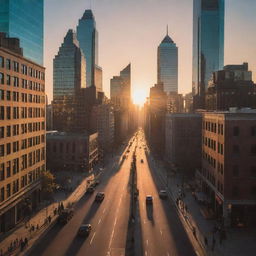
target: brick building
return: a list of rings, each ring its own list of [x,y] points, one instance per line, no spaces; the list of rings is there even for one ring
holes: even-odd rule
[[[201,184],[201,188],[209,197],[210,206],[214,211],[216,215],[220,220],[224,220],[227,225],[247,225],[256,224],[255,218],[256,208],[256,110],[233,110],[233,112],[211,112],[203,113],[202,138],[202,167],[201,171],[197,173]]]
[[[26,216],[30,214],[32,209],[36,207],[40,197],[40,181],[41,171],[45,169],[45,69],[41,66],[22,57],[22,50],[19,45],[19,39],[7,38],[4,33],[0,33],[0,233],[5,232],[13,227]]]

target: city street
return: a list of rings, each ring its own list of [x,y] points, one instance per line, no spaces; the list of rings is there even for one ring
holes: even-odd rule
[[[137,147],[135,139],[127,152],[128,148],[126,148],[123,153],[113,157],[113,161],[106,165],[105,169],[100,179],[100,183],[96,188],[95,194],[85,194],[78,203],[75,208],[75,213],[73,218],[64,226],[56,224],[31,252],[30,255],[61,256],[86,255],[105,256],[109,255],[114,256],[118,256],[125,255],[125,251],[130,207],[130,198],[129,187],[130,167],[132,159],[132,155],[136,146],[139,199],[139,219],[137,228],[141,236],[135,237],[136,244],[140,244],[143,251],[143,255],[151,256],[172,255],[191,256],[195,255],[193,248],[181,223],[172,202],[168,200],[161,200],[158,195],[159,189],[163,188],[162,184],[159,182],[150,169],[145,155],[143,133],[139,131]],[[81,238],[77,236],[77,232],[81,224],[85,224],[89,222],[92,226],[92,230],[90,234],[87,238]],[[94,202],[95,196],[98,191],[105,192],[105,198],[102,203]],[[153,206],[146,207],[145,198],[149,194],[153,196]],[[135,248],[135,255],[141,255],[141,250]],[[128,156],[123,161],[123,155]],[[140,163],[142,158],[145,163]]]

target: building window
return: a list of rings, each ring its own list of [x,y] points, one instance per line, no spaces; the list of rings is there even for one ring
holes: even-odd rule
[[[7,75],[6,81],[7,85],[11,85],[11,76],[9,75]]]
[[[0,191],[0,202],[3,202],[5,200],[4,187],[2,187]]]
[[[5,134],[4,133],[5,127],[0,127],[0,138],[4,138]]]
[[[11,154],[11,143],[7,143],[6,146],[6,154],[8,154],[6,155]]]
[[[4,163],[1,163],[0,166],[0,181],[3,181],[5,178],[5,167]]]
[[[235,154],[239,154],[240,150],[240,149],[239,145],[233,145],[233,153]]]
[[[5,118],[5,111],[4,106],[0,106],[0,120],[4,120]]]
[[[238,177],[239,175],[239,167],[236,165],[234,165],[233,168],[233,177]]]
[[[11,195],[11,184],[9,184],[11,183],[7,184],[6,191],[6,195],[8,199]]]
[[[251,153],[254,157],[256,154],[256,145],[254,144],[252,145],[251,146]]]
[[[11,119],[11,107],[9,106],[7,106],[6,111],[8,121],[9,120]]]
[[[2,67],[3,69],[4,65],[4,59],[1,55],[0,58],[0,67]]]
[[[11,176],[11,161],[7,161],[6,168],[6,176],[7,178]]]
[[[11,135],[11,126],[7,126],[7,137],[10,137]]]
[[[0,100],[4,100],[5,99],[4,94],[4,90],[0,90]]]
[[[0,145],[0,157],[3,157],[5,155],[4,144]]]
[[[233,136],[239,136],[239,133],[240,131],[238,126],[234,126],[236,127],[233,127]]]
[[[6,59],[6,68],[9,70],[11,70],[11,60],[10,59]]]
[[[4,74],[2,73],[0,73],[0,84],[4,84]]]
[[[251,129],[251,136],[256,136],[256,126],[252,126]]]

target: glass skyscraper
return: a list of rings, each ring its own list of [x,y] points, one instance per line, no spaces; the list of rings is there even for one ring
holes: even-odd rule
[[[96,24],[94,16],[91,10],[85,10],[85,11],[82,17],[79,21],[79,23],[77,27],[77,38],[79,42],[80,48],[81,48],[86,59],[86,83],[87,87],[93,86],[97,86],[95,84],[95,65],[98,65],[98,33],[96,29]]]
[[[194,108],[204,108],[204,102],[205,92],[212,74],[212,72],[222,69],[224,64],[224,19],[225,13],[224,0],[194,0],[193,7],[193,53],[192,90],[194,101]]]
[[[0,32],[4,32],[10,37],[20,38],[20,44],[23,49],[23,56],[43,66],[43,33],[44,11],[44,0],[0,0]]]
[[[169,35],[167,30],[167,34],[165,37],[162,41],[158,48],[157,63],[157,73],[158,83],[163,83],[164,87],[164,91],[167,93],[172,92],[178,92],[178,49],[176,45]]]
[[[86,87],[85,72],[83,72],[86,67],[86,63],[85,58],[80,48],[74,31],[70,29],[67,33],[57,55],[55,57],[53,61],[53,99],[59,99],[62,97],[74,96],[79,89]]]

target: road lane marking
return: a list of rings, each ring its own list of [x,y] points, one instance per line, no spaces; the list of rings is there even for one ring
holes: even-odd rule
[[[109,244],[109,248],[110,248],[113,238],[114,232],[114,228],[111,234],[111,238]]]
[[[101,221],[101,218],[98,222],[99,225]]]
[[[96,233],[95,231],[90,241],[90,245],[91,245],[96,234]]]
[[[161,236],[163,234],[162,230],[160,230]]]
[[[145,223],[143,224],[146,224],[146,220],[142,221]]]
[[[107,208],[104,208],[103,213],[104,215],[104,213],[106,209]]]
[[[148,251],[145,251],[145,255],[148,255],[147,252]]]
[[[170,256],[169,252],[167,252],[167,256]]]
[[[146,243],[148,247],[148,240],[146,240]]]

